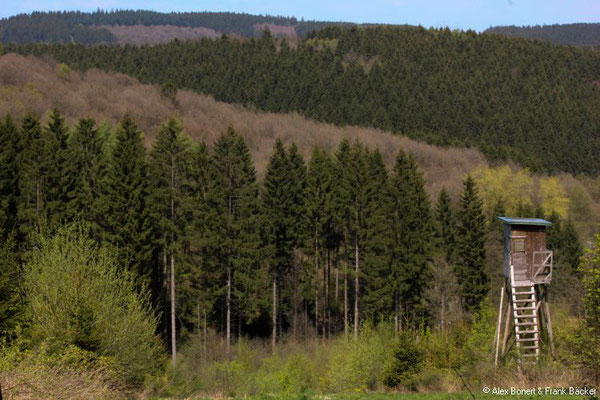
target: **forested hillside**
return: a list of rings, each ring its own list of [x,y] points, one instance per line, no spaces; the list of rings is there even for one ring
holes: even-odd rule
[[[600,46],[600,23],[576,23],[574,24],[565,24],[526,26],[519,27],[517,26],[500,26],[488,28],[485,32],[500,34],[511,37],[518,37],[541,40],[545,40],[553,43],[580,46]]]
[[[128,398],[139,392],[176,397],[313,392],[326,393],[382,390],[461,391],[464,380],[477,387],[494,379],[504,385],[540,383],[581,384],[594,377],[598,359],[582,357],[598,341],[593,318],[573,320],[585,310],[597,310],[596,294],[596,255],[580,260],[582,245],[578,230],[585,232],[585,240],[597,227],[600,187],[597,177],[539,176],[517,166],[490,167],[478,149],[440,148],[377,129],[316,123],[296,114],[279,115],[222,103],[189,90],[178,90],[173,81],[160,85],[142,84],[130,76],[96,70],[79,71],[47,60],[10,53],[0,56],[0,331],[0,376],[6,393],[16,396],[79,394],[81,398]],[[552,289],[558,360],[547,359],[527,375],[517,374],[510,357],[495,368],[490,351],[496,317],[490,304],[503,281],[500,214],[550,218],[554,224],[547,236],[557,270]],[[228,43],[223,49],[262,50],[266,61],[286,52],[320,59],[324,55],[304,44],[295,52],[266,38],[233,45],[226,40],[200,42],[200,46]],[[185,48],[191,44],[175,42],[160,49]],[[314,38],[310,47],[331,42]],[[99,47],[104,58],[111,48]]]
[[[600,148],[600,52],[487,34],[402,27],[379,27],[362,29],[328,28],[311,35],[293,48],[266,35],[262,38],[243,41],[226,39],[180,42],[151,46],[105,46],[89,47],[73,44],[5,46],[7,50],[23,54],[50,55],[73,68],[82,69],[97,68],[129,74],[145,82],[159,83],[165,87],[190,89],[213,95],[217,100],[251,106],[267,111],[280,112],[296,111],[310,118],[342,125],[370,126],[392,131],[438,145],[478,146],[491,161],[513,160],[536,171],[552,172],[561,171],[594,175],[600,173],[597,157]]]
[[[299,21],[293,17],[267,16],[225,12],[201,12],[163,13],[141,10],[128,10],[106,11],[101,10],[91,13],[74,11],[56,12],[36,12],[14,16],[0,20],[0,43],[71,42],[86,44],[103,43],[113,43],[123,39],[118,33],[113,31],[113,26],[125,31],[129,27],[155,27],[158,31],[164,26],[187,28],[204,28],[220,34],[235,34],[247,37],[252,37],[260,33],[269,25],[276,27],[288,27],[292,29],[284,34],[289,36],[304,35],[311,31],[332,25],[353,25],[343,23],[319,21]]]

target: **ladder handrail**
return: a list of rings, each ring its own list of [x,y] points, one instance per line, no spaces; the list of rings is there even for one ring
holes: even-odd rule
[[[544,280],[548,280],[552,278],[553,262],[553,251],[549,250],[544,251],[533,251],[533,267],[534,271],[533,280],[537,282],[537,277],[540,275],[544,275]],[[536,255],[539,254],[546,255],[546,257],[542,263],[536,263]],[[548,268],[548,272],[542,274],[540,273]]]

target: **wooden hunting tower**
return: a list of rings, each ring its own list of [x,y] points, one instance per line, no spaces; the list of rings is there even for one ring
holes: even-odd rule
[[[504,224],[503,236],[504,240],[504,275],[506,282],[501,293],[500,309],[495,343],[496,363],[498,359],[499,343],[502,320],[504,297],[506,293],[507,304],[501,355],[505,356],[515,343],[520,366],[522,361],[528,363],[534,363],[538,361],[542,344],[547,344],[551,353],[554,354],[549,308],[547,300],[547,290],[552,278],[553,253],[546,248],[546,228],[552,224],[544,219],[530,218],[520,218],[498,217]],[[507,347],[513,333],[515,338],[511,345]]]

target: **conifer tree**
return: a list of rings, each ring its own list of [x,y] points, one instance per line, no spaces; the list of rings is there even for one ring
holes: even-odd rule
[[[301,285],[305,280],[305,275],[302,270],[303,264],[300,255],[300,250],[303,246],[306,236],[307,219],[306,210],[307,168],[304,159],[295,143],[292,143],[288,150],[289,176],[290,183],[289,194],[291,199],[290,220],[290,235],[292,242],[292,268],[288,277],[291,281],[287,286],[291,303],[292,323],[292,334],[296,335],[297,325],[298,307],[302,288]]]
[[[576,230],[570,218],[566,223],[562,233],[563,238],[562,239],[561,254],[564,264],[568,265],[569,272],[574,275],[579,275],[579,268],[580,260],[583,255],[583,250]]]
[[[485,271],[485,242],[486,238],[485,219],[483,212],[482,202],[479,197],[475,182],[470,175],[464,181],[464,189],[460,201],[460,208],[457,215],[457,255],[456,274],[461,290],[461,295],[464,309],[469,312],[478,310],[481,302],[487,294],[489,279]]]
[[[287,153],[281,140],[275,141],[274,150],[267,167],[264,183],[263,206],[263,211],[265,238],[269,260],[269,267],[272,284],[272,345],[273,351],[276,343],[277,313],[277,294],[279,290],[279,286],[291,268],[293,257],[293,244],[294,246],[292,208],[293,208],[291,168]]]
[[[210,210],[209,199],[214,170],[211,171],[209,150],[205,142],[193,143],[191,151],[190,173],[188,183],[188,192],[190,200],[190,206],[186,216],[187,222],[186,245],[189,261],[184,265],[187,284],[181,288],[179,297],[184,299],[180,303],[181,320],[198,332],[202,329],[203,345],[206,346],[207,328],[207,316],[211,311],[220,288],[219,283],[220,275],[218,269],[212,264],[215,245],[209,225]]]
[[[313,261],[314,275],[315,326],[318,334],[319,324],[319,294],[320,288],[319,279],[319,275],[322,253],[325,243],[329,221],[333,216],[333,203],[334,192],[333,188],[334,184],[334,180],[332,166],[332,162],[326,152],[317,147],[314,147],[312,153],[306,177],[307,186],[306,191],[306,220],[307,238],[306,243],[307,253],[310,254]]]
[[[95,127],[95,121],[89,117],[79,120],[70,141],[69,158],[67,176],[67,184],[70,189],[67,210],[67,220],[79,219],[89,225],[94,233],[99,236],[101,216],[100,202],[103,192],[103,180],[107,165],[104,139]]]
[[[389,195],[388,184],[388,175],[381,154],[377,150],[372,152],[366,151],[367,163],[368,201],[366,207],[363,244],[363,260],[361,276],[364,280],[362,295],[365,314],[375,321],[384,318],[388,318],[391,313],[390,302],[393,297],[394,279],[391,273],[389,253],[391,245],[391,231],[393,222],[389,220],[387,210],[390,206],[391,199]]]
[[[19,195],[18,206],[19,232],[20,236],[23,240],[27,240],[30,235],[35,232],[40,233],[45,225],[45,206],[44,202],[45,192],[45,174],[44,167],[45,163],[44,156],[42,130],[38,118],[31,114],[27,114],[22,122],[20,131],[21,143],[21,151],[19,155]]]
[[[181,244],[185,226],[184,214],[188,203],[187,195],[184,189],[188,178],[189,170],[190,140],[184,135],[181,122],[172,117],[160,128],[150,156],[150,165],[151,197],[153,213],[158,225],[159,237],[159,243],[163,250],[163,292],[167,293],[166,282],[169,282],[169,294],[170,338],[172,361],[176,364],[176,257],[181,257]],[[169,271],[167,274],[167,259],[169,263]],[[130,134],[136,130],[130,129]]]
[[[19,169],[18,165],[19,147],[19,136],[17,127],[10,116],[6,115],[4,119],[0,122],[0,218],[0,238],[7,239],[11,232],[13,232],[17,225],[17,200],[19,195],[18,184]]]
[[[68,194],[70,190],[65,171],[68,171],[69,154],[68,143],[69,134],[63,118],[58,110],[54,109],[51,114],[43,136],[44,140],[44,173],[46,185],[45,193],[46,213],[46,220],[49,229],[54,230],[59,226],[65,217],[68,199]]]
[[[150,217],[146,152],[143,143],[143,133],[139,130],[131,117],[127,114],[121,121],[116,131],[116,142],[111,154],[106,180],[103,211],[105,216],[104,231],[104,237],[119,249],[123,265],[127,267],[141,278],[149,278],[151,270],[152,238],[152,223]]]
[[[331,214],[333,230],[342,238],[342,243],[343,281],[344,301],[343,310],[344,330],[346,339],[349,334],[349,287],[348,282],[351,256],[350,253],[353,246],[350,235],[351,215],[349,206],[350,200],[350,189],[351,182],[348,176],[351,161],[350,154],[350,143],[345,139],[340,142],[335,153],[335,158],[333,162],[331,177],[332,182],[331,209],[327,214]]]
[[[439,242],[447,263],[453,263],[455,252],[455,221],[450,197],[445,187],[440,192],[436,205],[435,211],[437,230],[437,235]]]
[[[391,227],[391,240],[389,260],[391,266],[390,279],[389,299],[393,301],[394,318],[396,329],[400,329],[401,323],[401,315],[406,320],[416,323],[418,318],[424,317],[424,294],[430,274],[428,263],[431,257],[431,239],[433,228],[430,201],[424,187],[424,179],[412,155],[407,155],[401,150],[398,155],[390,178],[389,189],[390,202],[386,219]]]
[[[256,313],[257,305],[254,294],[259,284],[255,274],[260,261],[259,248],[259,213],[260,207],[259,190],[256,181],[256,174],[248,148],[243,138],[230,127],[216,142],[211,163],[214,173],[210,194],[211,206],[211,235],[214,239],[217,262],[223,273],[225,305],[226,338],[227,354],[231,354],[232,305],[234,301],[240,315],[250,320]]]

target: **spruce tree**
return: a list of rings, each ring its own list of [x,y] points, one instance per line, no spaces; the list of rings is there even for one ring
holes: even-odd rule
[[[181,259],[183,234],[186,228],[184,216],[188,202],[187,194],[184,189],[189,175],[190,143],[189,138],[184,135],[181,122],[172,117],[160,128],[150,155],[149,173],[150,177],[152,210],[157,226],[159,244],[162,248],[163,267],[162,278],[164,295],[168,292],[170,308],[168,314],[170,318],[170,338],[171,352],[173,364],[176,363],[176,258]],[[167,291],[167,281],[169,286]]]
[[[453,263],[456,249],[455,244],[455,223],[451,200],[447,190],[444,186],[439,194],[435,209],[437,238],[438,238],[440,247],[447,263]]]
[[[290,201],[291,205],[289,219],[289,228],[292,245],[292,261],[291,270],[288,274],[288,280],[289,284],[284,287],[288,289],[281,291],[281,297],[287,296],[292,305],[290,311],[291,315],[292,333],[295,336],[297,330],[299,309],[298,309],[303,289],[302,284],[306,282],[306,274],[303,270],[304,264],[301,259],[300,251],[303,247],[306,237],[307,218],[306,211],[307,167],[304,159],[295,143],[291,143],[288,150],[289,178],[290,183],[289,192]]]
[[[293,233],[293,220],[292,211],[293,207],[291,169],[287,153],[281,140],[279,138],[275,143],[273,153],[268,163],[264,183],[263,206],[263,222],[267,252],[269,260],[269,269],[272,285],[272,347],[275,348],[277,321],[277,299],[280,283],[284,280],[292,265],[294,240]]]
[[[364,314],[375,320],[387,319],[391,314],[390,301],[393,297],[394,280],[392,275],[389,256],[391,244],[391,231],[393,222],[389,220],[387,210],[390,206],[391,200],[388,188],[388,175],[381,154],[377,150],[372,152],[367,151],[365,155],[367,159],[367,168],[368,196],[364,224],[363,251],[361,276],[364,280],[362,295],[364,306]]]
[[[231,356],[232,307],[236,306],[239,316],[250,321],[257,312],[256,292],[260,287],[260,281],[256,279],[256,272],[260,263],[259,244],[259,216],[260,207],[259,190],[256,181],[256,174],[248,148],[243,138],[230,127],[216,142],[211,163],[214,173],[210,192],[211,226],[211,234],[215,244],[214,255],[217,259],[215,264],[221,268],[223,286],[221,292],[224,296],[227,355]]]
[[[564,264],[566,264],[571,275],[579,275],[579,268],[580,260],[583,255],[583,250],[576,230],[570,218],[566,223],[562,233],[563,239],[562,237],[561,256]]]
[[[21,151],[19,155],[19,190],[18,209],[19,231],[20,238],[23,240],[29,239],[31,234],[36,233],[41,233],[45,225],[45,173],[44,169],[45,161],[44,156],[42,130],[38,118],[31,114],[27,114],[23,120],[20,128],[21,146]]]
[[[45,193],[46,213],[46,219],[47,225],[50,230],[55,230],[60,226],[65,217],[70,190],[68,182],[65,172],[69,170],[69,156],[68,141],[69,137],[68,130],[63,118],[58,110],[54,109],[51,114],[43,136],[44,140],[44,173],[46,185]]]
[[[319,274],[323,250],[325,246],[327,231],[330,221],[333,217],[334,181],[332,161],[326,152],[317,147],[314,147],[312,153],[306,177],[306,227],[307,231],[306,240],[306,252],[309,254],[313,264],[314,278],[315,326],[318,334],[320,317],[319,301],[320,299],[320,289]],[[345,323],[348,321],[344,318]]]
[[[489,279],[485,271],[485,242],[486,238],[485,219],[483,212],[482,202],[478,195],[476,184],[470,175],[463,182],[464,188],[460,201],[460,206],[457,216],[457,255],[456,274],[461,290],[461,295],[464,309],[469,312],[477,311],[487,293]]]
[[[391,227],[391,242],[389,260],[391,266],[390,293],[389,299],[393,302],[394,317],[396,329],[400,329],[401,319],[416,323],[424,317],[424,294],[430,274],[429,266],[433,228],[430,201],[424,187],[424,179],[412,155],[407,156],[404,152],[400,151],[395,162],[389,184],[389,195],[390,201],[386,219]]]
[[[351,158],[350,157],[350,143],[345,139],[340,142],[337,149],[336,149],[332,167],[331,178],[332,182],[331,209],[332,228],[341,239],[342,245],[343,279],[344,302],[343,309],[344,330],[346,339],[349,334],[349,298],[350,294],[348,282],[351,257],[350,254],[353,245],[351,241],[350,232],[351,220],[352,216],[349,209],[351,186],[351,182],[348,176],[350,169]]]
[[[151,270],[152,240],[152,224],[149,206],[148,179],[146,153],[143,143],[143,134],[130,116],[125,115],[116,130],[116,142],[111,154],[107,175],[103,200],[104,204],[103,209],[105,217],[103,237],[119,249],[122,264],[135,273],[141,278],[145,279],[150,277]]]
[[[17,225],[17,208],[19,192],[18,185],[19,168],[18,163],[19,151],[19,135],[17,127],[10,116],[6,115],[4,119],[0,122],[0,219],[0,237],[6,241],[11,232],[13,232]]]
[[[66,173],[66,183],[69,188],[66,218],[70,221],[78,219],[89,225],[97,237],[101,231],[100,223],[103,218],[100,207],[100,200],[103,194],[103,181],[107,165],[104,140],[95,127],[95,121],[89,117],[79,120],[70,141],[68,169]]]

